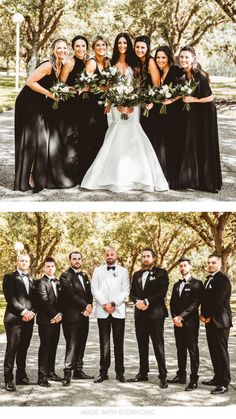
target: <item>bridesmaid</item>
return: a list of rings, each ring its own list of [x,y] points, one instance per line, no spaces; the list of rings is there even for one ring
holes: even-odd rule
[[[167,106],[167,114],[160,114],[160,111],[162,104],[154,104],[154,110],[156,123],[154,128],[153,135],[157,157],[168,180],[172,178],[172,174],[173,160],[175,159],[177,143],[176,138],[176,131],[178,127],[178,123],[179,113],[181,109],[181,102],[170,99],[164,102]],[[161,80],[160,78],[161,85],[170,85],[171,82],[173,87],[177,84],[179,79],[183,74],[183,70],[174,64],[174,60],[172,50],[167,46],[161,46],[157,48],[155,55],[155,60],[160,74]]]
[[[154,59],[150,53],[150,41],[149,37],[144,35],[136,37],[134,45],[134,49],[137,59],[136,76],[142,86],[146,88],[148,85],[153,86],[160,86],[160,74],[158,70]],[[155,145],[156,139],[153,130],[155,126],[155,121],[156,111],[155,113],[151,105],[147,105],[148,110],[149,108],[149,113],[148,117],[145,117],[141,114],[140,122],[143,129],[151,142],[154,149],[156,152]]]
[[[87,108],[87,117],[85,121],[86,127],[86,143],[83,152],[83,169],[84,175],[96,157],[102,145],[108,127],[107,116],[103,107],[98,104],[101,95],[97,94],[89,93],[89,98],[86,106]],[[89,59],[86,63],[85,68],[87,74],[97,74],[98,79],[103,79],[101,72],[109,65],[109,61],[106,55],[108,44],[106,40],[103,36],[97,36],[92,43],[92,48],[94,52],[94,57]]]
[[[63,60],[67,57],[68,51],[67,42],[61,38],[53,41],[51,55],[49,60],[42,63],[33,71],[27,80],[26,84],[16,99],[15,110],[15,175],[14,190],[26,191],[32,188],[34,192],[38,192],[46,187],[49,161],[49,130],[48,109],[50,101],[46,98],[54,99],[54,95],[49,89],[57,82],[62,66]]]
[[[67,162],[67,168],[71,178],[73,179],[74,184],[80,184],[83,176],[83,162],[81,158],[85,144],[87,134],[85,130],[86,128],[84,123],[87,112],[86,105],[87,101],[83,100],[80,95],[76,95],[76,96],[61,104],[62,110],[62,119],[61,123],[62,127],[62,142],[64,142],[65,148],[65,159]],[[74,86],[78,75],[82,73],[85,68],[85,63],[88,50],[88,41],[84,36],[78,35],[72,39],[72,47],[74,51],[74,56],[65,63],[60,74],[60,80],[70,86]]]
[[[220,160],[217,119],[216,109],[211,89],[209,85],[209,76],[201,67],[196,58],[195,50],[190,46],[186,46],[180,50],[179,61],[180,65],[184,71],[184,78],[187,80],[193,80],[199,83],[197,89],[194,91],[192,96],[185,97],[183,101],[190,104],[191,108],[190,112],[182,111],[182,126],[183,130],[182,141],[182,146],[179,151],[180,163],[177,168],[175,182],[175,187],[180,188],[194,188],[205,191],[216,193],[222,188],[222,178]]]

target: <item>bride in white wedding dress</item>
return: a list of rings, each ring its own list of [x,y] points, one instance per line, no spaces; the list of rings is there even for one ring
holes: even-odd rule
[[[111,112],[112,120],[106,133],[104,142],[96,158],[86,173],[81,183],[81,187],[91,190],[99,189],[108,190],[116,193],[137,190],[149,192],[158,191],[167,191],[169,188],[153,148],[148,138],[144,132],[139,122],[139,117],[140,109],[136,106],[133,111],[128,110],[130,117],[126,120],[121,120],[121,114],[117,108],[112,107]],[[115,42],[113,56],[110,64],[117,66],[121,74],[132,75],[132,71],[131,67],[133,63],[132,58],[131,51],[133,51],[131,40],[127,34],[123,33],[117,36]],[[120,110],[125,111],[122,107]]]

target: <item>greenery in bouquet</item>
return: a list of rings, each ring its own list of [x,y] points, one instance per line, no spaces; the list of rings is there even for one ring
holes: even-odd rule
[[[149,114],[149,110],[146,106],[154,102],[154,98],[156,97],[158,88],[159,87],[151,86],[150,85],[146,88],[140,88],[139,95],[140,101],[140,105],[143,110],[143,115],[147,118]]]
[[[192,80],[187,80],[189,81],[184,81],[176,85],[174,91],[175,89],[175,97],[180,96],[181,98],[189,96],[193,95],[192,94],[196,89],[199,83]],[[184,103],[183,111],[184,110],[190,111],[191,108],[189,103]]]
[[[156,88],[155,91],[155,95],[153,99],[153,102],[156,103],[162,103],[162,105],[159,112],[161,114],[167,114],[167,105],[163,103],[165,100],[169,100],[174,98],[175,96],[176,98],[176,92],[174,88],[172,87],[172,83],[168,84],[170,85],[161,85],[161,86]]]
[[[59,101],[66,101],[72,97],[74,97],[76,93],[76,92],[63,82],[57,82],[57,83],[53,85],[50,89],[50,91],[54,94],[55,100],[53,100],[52,107],[54,110],[58,109],[59,105]]]
[[[121,79],[121,75],[119,70],[118,68],[114,66],[112,66],[105,68],[101,73],[101,74],[103,77],[104,78],[100,80],[99,84],[100,86],[104,86],[111,87],[119,83]]]
[[[89,97],[89,92],[95,93],[99,93],[100,92],[99,85],[99,80],[97,74],[88,73],[87,74],[85,70],[79,74],[78,75],[75,81],[75,89],[80,90],[85,89],[83,88],[88,88],[88,91],[83,91],[82,94],[82,98],[84,99],[88,99]]]
[[[102,105],[106,105],[110,104],[116,107],[122,106],[127,108],[137,106],[140,104],[139,89],[135,80],[130,80],[130,77],[123,76],[118,83],[109,89],[103,92],[101,99],[98,103]],[[130,119],[128,115],[124,113],[121,113],[121,119],[124,120]]]

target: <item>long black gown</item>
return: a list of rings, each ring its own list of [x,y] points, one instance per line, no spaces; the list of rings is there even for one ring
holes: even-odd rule
[[[168,181],[171,177],[172,165],[172,159],[175,146],[173,147],[172,141],[178,121],[179,103],[175,102],[174,103],[166,106],[167,114],[160,114],[160,111],[162,104],[155,104],[150,112],[149,116],[146,120],[142,117],[143,124],[145,128],[146,133],[152,144],[162,168],[163,171]],[[162,85],[170,85],[171,82],[173,87],[178,83],[179,78],[183,75],[183,71],[176,65],[172,65],[167,73]]]
[[[81,95],[76,95],[67,101],[59,103],[59,107],[57,111],[50,111],[51,128],[50,137],[53,147],[57,144],[56,149],[61,149],[60,156],[57,156],[57,163],[55,160],[55,167],[57,167],[58,157],[59,157],[61,172],[64,176],[59,183],[57,174],[52,172],[47,182],[47,188],[59,187],[60,183],[62,187],[68,187],[76,185],[80,183],[83,176],[83,163],[82,158],[83,150],[83,146],[86,136],[84,119],[86,118],[86,101],[82,99]],[[67,85],[74,86],[78,75],[83,71],[85,66],[83,60],[74,56],[75,64],[66,81]],[[56,123],[52,123],[54,119]]]
[[[30,189],[29,182],[30,173],[33,172],[33,176],[35,181],[35,185],[37,189],[42,189],[46,186],[47,178],[48,150],[49,137],[47,124],[46,124],[48,104],[48,99],[43,95],[34,91],[29,86],[24,86],[16,99],[15,108],[15,175],[14,190],[26,191]],[[40,85],[49,90],[56,81],[56,76],[53,69],[51,74],[44,77],[39,81]]]
[[[185,111],[179,111],[178,124],[176,125],[175,138],[173,136],[173,144],[176,144],[174,152],[175,159],[173,163],[170,187],[174,189],[184,189],[188,188],[201,190],[211,192],[216,192],[221,189],[222,183],[217,122],[216,108],[214,102],[206,103],[190,103],[191,108],[189,112]],[[199,72],[194,75],[195,80],[200,84],[192,95],[199,98],[209,97],[212,93],[206,76]]]
[[[104,107],[99,105],[98,102],[101,98],[101,94],[97,94],[89,93],[89,99],[83,99],[83,106],[85,107],[84,116],[83,132],[87,133],[86,134],[82,145],[83,175],[84,175],[95,159],[103,143],[107,129],[108,129],[107,115],[104,112]],[[97,74],[99,80],[103,78],[100,72],[96,62],[96,69],[94,74]]]

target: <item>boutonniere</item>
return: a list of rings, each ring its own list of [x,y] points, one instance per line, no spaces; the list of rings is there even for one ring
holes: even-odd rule
[[[153,272],[151,270],[149,280],[153,280],[156,279]]]
[[[116,277],[118,277],[118,273],[114,271],[113,274],[114,279]]]

